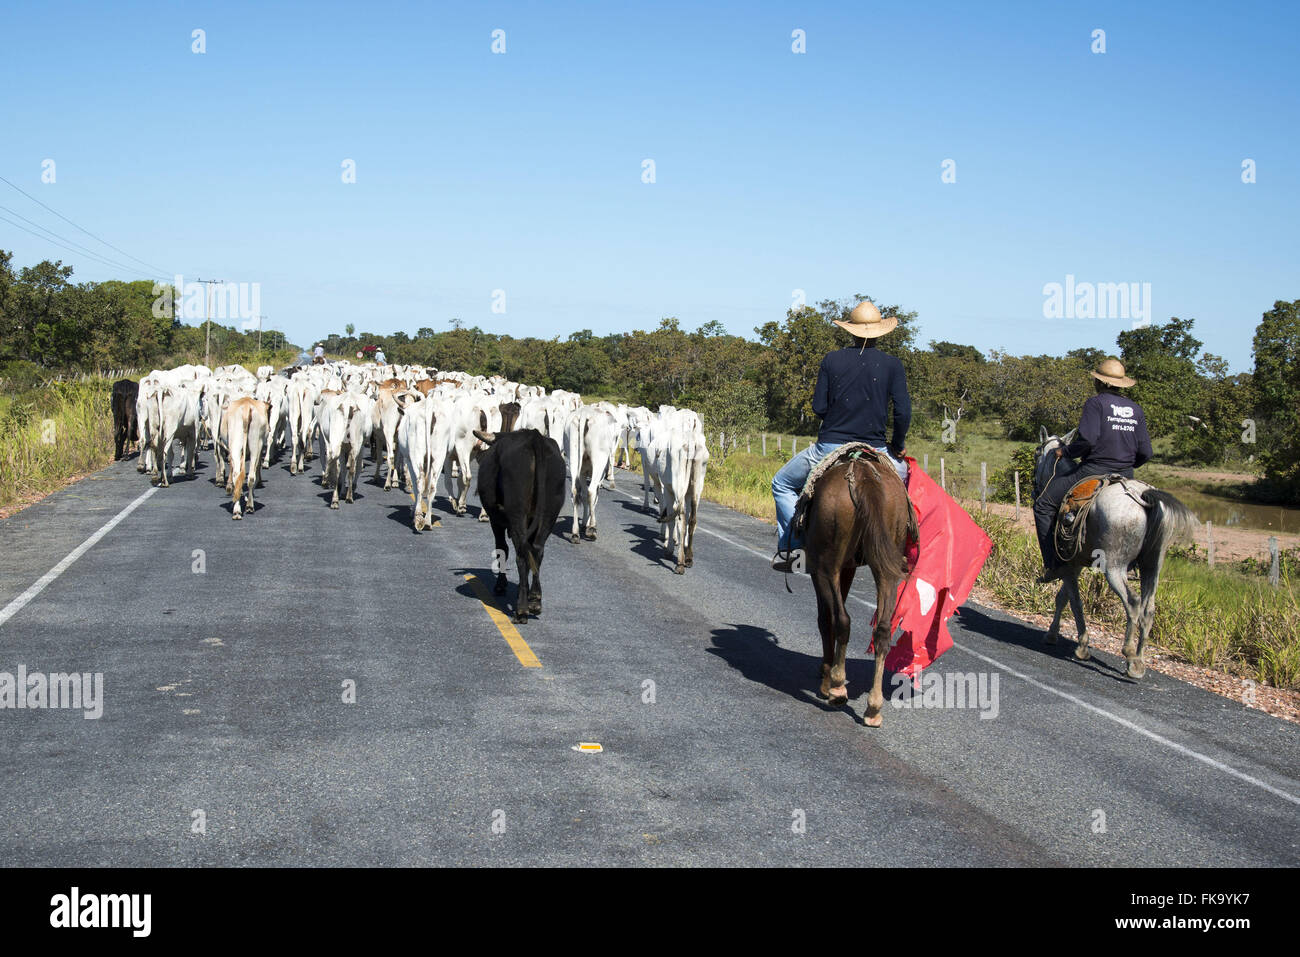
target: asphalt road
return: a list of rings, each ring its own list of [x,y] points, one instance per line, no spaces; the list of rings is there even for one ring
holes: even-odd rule
[[[129,460],[106,469],[0,523],[0,671],[103,673],[103,717],[89,721],[77,710],[0,709],[0,860],[9,865],[424,865],[433,864],[772,865],[1283,865],[1300,863],[1300,737],[1295,726],[1154,672],[1135,684],[1109,654],[1076,663],[1069,640],[1047,649],[1037,629],[969,603],[952,629],[957,645],[932,670],[997,675],[997,716],[972,708],[886,709],[881,730],[860,724],[873,664],[865,657],[872,583],[855,583],[847,708],[829,709],[814,696],[821,656],[810,580],[792,578],[793,596],[767,567],[772,527],[712,504],[703,505],[694,569],[676,577],[653,541],[658,527],[641,507],[640,477],[619,473],[619,492],[602,491],[597,543],[551,538],[543,568],[544,613],[518,630],[541,667],[524,667],[465,575],[492,582],[489,526],[441,511],[442,527],[414,534],[406,495],[364,481],[356,504],[329,511],[315,460],[308,475],[290,477],[283,462],[270,468],[254,514],[232,523],[227,499],[210,484],[210,454],[202,453],[198,476],[155,491]],[[600,742],[602,753],[575,752],[578,742]]]

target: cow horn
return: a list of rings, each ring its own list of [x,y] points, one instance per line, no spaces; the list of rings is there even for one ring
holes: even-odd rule
[[[496,437],[496,433],[488,433],[476,429],[472,432],[478,439],[489,445],[495,441]]]

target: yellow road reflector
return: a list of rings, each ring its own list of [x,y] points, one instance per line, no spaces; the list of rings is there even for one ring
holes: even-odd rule
[[[493,602],[484,583],[471,573],[463,577],[469,582],[479,600],[511,649],[523,667],[540,668],[542,664],[508,618]]]
[[[598,743],[594,743],[582,742],[572,748],[573,750],[585,753],[599,753],[603,751],[602,745]]]

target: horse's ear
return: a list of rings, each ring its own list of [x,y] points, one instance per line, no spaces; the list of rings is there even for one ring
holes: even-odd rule
[[[1049,434],[1045,426],[1040,426],[1040,445],[1046,444],[1049,438]]]

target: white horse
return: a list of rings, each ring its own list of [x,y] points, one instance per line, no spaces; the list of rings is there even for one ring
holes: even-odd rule
[[[1144,652],[1154,619],[1154,598],[1168,545],[1187,538],[1196,519],[1189,509],[1170,494],[1141,483],[1131,483],[1141,487],[1141,505],[1119,484],[1110,484],[1098,494],[1086,518],[1086,531],[1077,555],[1061,568],[1062,583],[1055,600],[1055,616],[1043,641],[1055,645],[1065,604],[1068,600],[1076,622],[1078,642],[1073,656],[1080,660],[1088,660],[1090,652],[1078,583],[1079,571],[1088,564],[1099,568],[1126,608],[1127,623],[1125,640],[1122,651],[1127,663],[1126,674],[1136,680],[1146,674]],[[1075,433],[1050,437],[1043,428],[1035,458],[1034,491],[1035,500],[1052,478],[1056,448],[1068,445]],[[1135,596],[1127,583],[1128,570],[1136,565],[1140,580],[1140,596]]]

